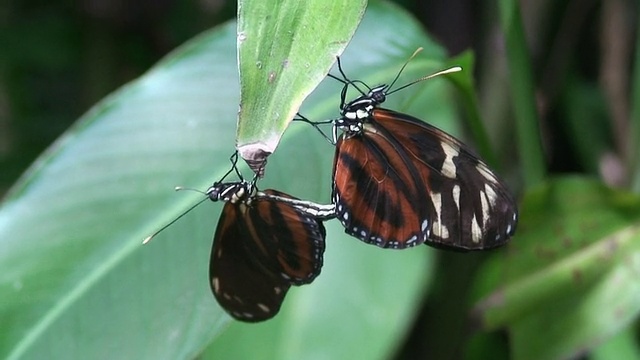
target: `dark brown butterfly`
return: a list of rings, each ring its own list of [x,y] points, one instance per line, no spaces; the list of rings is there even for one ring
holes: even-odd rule
[[[244,181],[235,166],[237,159],[237,153],[232,158],[233,168],[220,181],[213,184],[205,193],[210,200],[225,202],[214,237],[209,272],[210,285],[216,299],[223,309],[238,321],[257,322],[270,319],[277,314],[287,292],[291,286],[311,283],[321,271],[325,246],[325,229],[320,220],[334,217],[334,205],[320,205],[300,200],[275,190],[258,191],[255,185],[257,175],[252,182]],[[234,182],[223,182],[224,178],[234,169],[241,180]],[[146,238],[146,242],[173,222]]]
[[[254,191],[252,182],[235,182],[231,183],[216,183],[206,192],[212,201],[226,201],[215,233],[210,265],[210,281],[213,292],[220,305],[232,316],[238,320],[249,322],[256,322],[269,319],[277,314],[287,292],[291,285],[301,285],[311,283],[321,270],[325,245],[325,229],[321,222],[307,211],[302,209],[304,202],[276,190]],[[282,201],[287,198],[291,203]]]
[[[423,78],[391,91],[397,77],[391,84],[370,88],[360,81],[351,81],[345,76],[338,58],[338,68],[343,78],[331,76],[344,84],[341,96],[341,116],[333,121],[336,149],[333,170],[333,184],[332,199],[336,207],[336,214],[348,234],[379,247],[401,249],[425,243],[432,246],[464,250],[478,250],[492,248],[502,245],[514,234],[517,222],[517,208],[514,199],[503,182],[465,144],[439,129],[409,115],[378,107],[386,100],[386,96],[417,82],[441,74],[462,70],[454,68]],[[348,86],[352,86],[362,94],[353,101],[345,102]],[[360,90],[358,85],[367,86],[367,92]],[[343,131],[338,139],[337,129]]]

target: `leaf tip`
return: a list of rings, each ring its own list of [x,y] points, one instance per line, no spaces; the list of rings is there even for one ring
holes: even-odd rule
[[[269,144],[262,142],[257,142],[237,147],[240,155],[245,161],[254,173],[260,177],[264,176],[265,169],[267,161],[267,157],[273,153],[274,146],[269,146]]]

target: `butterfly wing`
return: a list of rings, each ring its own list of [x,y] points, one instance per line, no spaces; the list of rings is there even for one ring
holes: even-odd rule
[[[248,322],[257,322],[269,319],[277,314],[290,286],[309,283],[319,274],[323,260],[325,230],[322,224],[291,205],[264,197],[255,198],[248,204],[226,202],[216,230],[210,264],[210,281],[214,295],[221,306],[232,316],[238,320]],[[268,189],[265,193],[286,197],[291,196]]]
[[[514,232],[517,220],[516,204],[506,187],[484,163],[480,160],[461,142],[438,129],[410,116],[381,108],[375,108],[371,120],[365,122],[362,133],[346,138],[342,136],[337,144],[334,166],[334,180],[333,199],[336,205],[337,216],[348,233],[364,241],[383,247],[402,248],[419,244],[425,241],[434,246],[466,250],[477,250],[495,247],[504,244]]]
[[[420,172],[406,155],[402,145],[396,142],[384,129],[380,131],[369,131],[349,137],[341,136],[336,145],[336,155],[334,159],[334,180],[332,197],[336,207],[336,215],[343,225],[347,233],[365,242],[385,248],[404,248],[421,244],[427,239],[432,225],[429,221],[432,211],[423,200],[428,198],[428,189],[422,184]]]
[[[257,322],[269,319],[277,314],[291,284],[279,276],[265,269],[255,261],[246,243],[252,240],[241,207],[246,205],[240,203],[234,204],[227,202],[224,206],[215,234],[210,263],[210,283],[215,297],[225,311],[238,320],[248,322]]]
[[[428,184],[432,226],[429,241],[432,245],[469,250],[492,248],[504,244],[515,232],[517,221],[517,207],[514,199],[504,183],[463,143],[442,131],[430,125],[408,115],[385,109],[377,108],[373,113],[375,121],[371,127],[384,129],[395,139],[389,140],[403,145],[404,155],[412,159],[412,162],[420,172],[423,183]]]
[[[320,272],[322,266],[326,232],[323,223],[290,204],[272,199],[268,196],[275,196],[297,200],[289,195],[272,189],[264,190],[265,196],[254,199],[251,207],[247,214],[247,219],[253,240],[247,244],[258,263],[270,271],[295,285],[311,283]]]

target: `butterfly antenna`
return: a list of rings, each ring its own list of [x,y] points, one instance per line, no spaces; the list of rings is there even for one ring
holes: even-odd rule
[[[147,237],[143,240],[143,244],[145,244],[152,240],[152,239],[167,228],[172,225],[188,213],[194,209],[205,201],[209,198],[208,194],[198,189],[186,187],[178,186],[173,189],[176,191],[188,190],[189,191],[194,191],[200,194],[204,195],[204,198],[193,205],[186,210],[178,216],[155,232],[151,235]],[[230,157],[229,160],[232,164],[231,168],[227,171],[221,179],[214,184],[218,184],[224,180],[229,174],[235,171],[241,181],[243,180],[242,176],[237,167],[237,164],[239,156],[237,149]],[[254,182],[257,177],[254,178]]]
[[[184,191],[182,190],[193,191],[199,193],[203,195],[207,195],[207,193],[195,188],[185,187],[181,186],[177,186],[173,189],[176,191]],[[216,184],[218,183],[220,182],[216,182]]]
[[[392,91],[386,93],[386,95],[389,95],[399,91],[416,83],[433,78],[439,76],[456,72],[462,71],[462,68],[458,66],[440,71],[433,74],[429,75],[419,78]]]
[[[348,84],[348,82],[343,79],[338,77],[334,75],[329,73],[328,75],[327,73],[327,76],[342,83],[343,84]]]
[[[389,86],[388,85],[387,89],[391,89],[398,79],[410,61],[412,61],[415,56],[423,50],[423,48],[419,46],[414,52],[405,62],[401,68],[398,72],[396,76]],[[389,92],[388,91],[387,95],[391,93]],[[395,89],[394,92],[396,91]]]
[[[340,82],[345,85],[351,85],[357,89],[357,90],[363,94],[366,94],[362,90],[358,88],[356,84],[359,84],[363,86],[369,90],[371,90],[371,89],[367,84],[362,81],[358,80],[353,80],[345,79],[347,80],[338,77],[332,74],[327,74],[327,76],[335,80]]]
[[[193,205],[178,216],[168,223],[152,234],[148,236],[143,240],[142,244],[146,244],[152,240],[156,236],[170,226],[176,222],[188,213],[194,209],[202,203],[208,199],[208,197],[204,197],[204,198]],[[176,191],[183,190],[194,190],[198,192],[207,195],[199,190],[187,188],[177,187],[175,189]]]
[[[316,122],[312,121],[298,113],[297,115],[298,117],[293,119],[295,120],[293,121],[300,121],[309,124],[315,128],[330,144],[335,145],[335,144],[329,136],[325,134],[325,132],[318,125],[333,124],[335,120],[328,120]]]
[[[337,61],[338,69],[340,73],[343,78],[341,79],[329,74],[333,78],[341,82],[345,85],[342,91],[342,106],[344,103],[344,98],[346,97],[346,93],[349,85],[353,86],[361,95],[365,95],[367,93],[357,86],[358,83],[367,88],[368,91],[371,91],[370,87],[365,84],[364,82],[360,81],[353,81],[348,78],[342,68],[341,61],[340,57],[337,57]]]

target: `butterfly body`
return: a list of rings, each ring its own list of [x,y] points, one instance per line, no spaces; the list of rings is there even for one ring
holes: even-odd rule
[[[242,181],[235,182],[229,182],[225,183],[217,182],[208,189],[205,193],[212,201],[222,201],[229,202],[233,204],[249,200],[255,188],[250,182]]]
[[[372,89],[350,102],[345,103],[346,87],[354,82],[346,81],[342,94],[341,117],[334,121],[334,137],[338,129],[343,132],[337,141],[333,172],[334,179],[332,197],[336,207],[336,214],[348,234],[380,247],[401,249],[425,243],[433,246],[463,250],[478,250],[496,247],[505,243],[514,234],[517,221],[517,209],[513,197],[498,177],[462,142],[440,130],[412,116],[379,107],[385,100],[390,86],[381,85]]]

